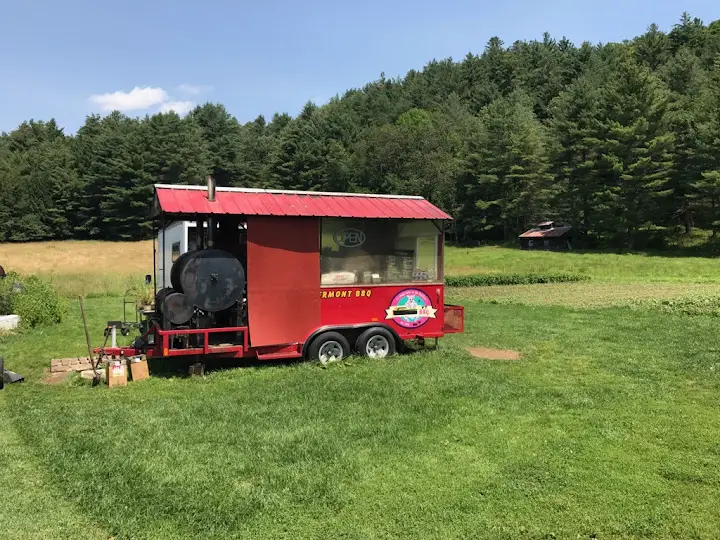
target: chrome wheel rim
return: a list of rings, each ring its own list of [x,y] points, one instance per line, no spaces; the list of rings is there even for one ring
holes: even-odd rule
[[[366,355],[371,358],[384,358],[389,355],[390,347],[388,339],[381,335],[375,335],[368,340],[365,349]]]
[[[319,360],[324,365],[328,363],[342,360],[344,355],[343,353],[343,349],[340,343],[336,341],[327,341],[319,348]]]

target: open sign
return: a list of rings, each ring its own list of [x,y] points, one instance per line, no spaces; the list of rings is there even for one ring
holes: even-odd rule
[[[350,247],[348,248],[358,247],[364,243],[366,238],[364,232],[356,229],[348,228],[342,229],[335,232],[333,236],[335,243],[343,247]]]

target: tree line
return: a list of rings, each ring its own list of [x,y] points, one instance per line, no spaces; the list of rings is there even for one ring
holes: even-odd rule
[[[667,33],[653,24],[637,38],[620,43],[577,45],[545,34],[541,40],[518,41],[508,46],[492,37],[481,54],[429,62],[422,71],[410,70],[403,79],[380,79],[336,97],[321,107],[309,102],[296,118],[284,113],[240,124],[221,104],[205,103],[182,118],[173,112],[133,119],[117,111],[106,116],[90,115],[75,135],[67,135],[55,121],[28,121],[0,137],[0,242],[76,238],[118,240],[147,238],[151,231],[148,215],[153,183],[202,183],[208,174],[215,175],[218,185],[344,192],[378,192],[422,195],[454,216],[454,236],[461,243],[508,240],[540,220],[559,220],[575,227],[587,245],[638,247],[662,244],[669,237],[699,229],[710,231],[712,241],[720,228],[720,20],[709,24],[685,14]]]

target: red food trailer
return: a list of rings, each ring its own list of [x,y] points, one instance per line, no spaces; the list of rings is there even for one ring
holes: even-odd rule
[[[160,239],[170,223],[184,220],[196,223],[193,249],[183,254],[154,249],[156,297],[154,307],[145,313],[141,334],[130,347],[102,347],[95,351],[106,356],[131,356],[143,354],[148,357],[209,356],[264,359],[303,357],[323,362],[339,360],[353,353],[381,359],[394,353],[408,340],[424,340],[464,331],[464,307],[445,304],[443,270],[444,230],[450,216],[421,197],[386,195],[286,191],[216,187],[211,177],[207,186],[155,185],[153,218]],[[157,268],[171,268],[170,277],[158,291]]]

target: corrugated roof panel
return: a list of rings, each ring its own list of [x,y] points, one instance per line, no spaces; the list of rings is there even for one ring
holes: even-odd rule
[[[228,199],[222,198],[218,198],[216,193],[216,203],[219,203],[217,211],[225,214],[229,214],[233,215],[241,213],[242,207],[247,205],[246,201],[241,201],[235,198]],[[241,205],[241,202],[245,203]],[[215,204],[214,202],[209,204]]]
[[[314,197],[313,200],[314,207],[317,212],[320,212],[327,216],[331,216],[335,215],[333,208],[329,203],[327,198],[319,197]]]
[[[315,198],[310,196],[306,196],[294,195],[293,197],[292,195],[294,207],[298,215],[303,216],[314,216],[321,212],[317,207],[315,202]]]
[[[259,215],[266,214],[268,211],[267,206],[263,202],[263,198],[259,194],[253,193],[247,193],[244,199],[244,204],[246,209],[245,213],[249,215]]]
[[[160,211],[170,214],[209,214],[338,217],[371,219],[376,218],[407,219],[452,219],[449,215],[422,198],[385,195],[374,195],[258,190],[234,188],[217,188],[215,201],[211,202],[206,199],[206,190],[198,186],[178,186],[157,185],[156,190]]]
[[[415,200],[409,199],[397,199],[394,205],[388,206],[381,206],[377,209],[383,213],[383,217],[392,219],[400,215],[407,215],[411,214],[409,203],[411,204]]]
[[[420,200],[410,199],[400,199],[398,203],[397,207],[399,211],[404,212],[408,214],[425,213],[426,211],[424,207],[424,199]]]
[[[266,211],[262,214],[256,214],[259,215],[285,215],[283,212],[283,208],[279,201],[278,197],[268,197],[261,194],[256,194],[258,197],[258,202],[261,202],[266,209]]]
[[[572,228],[569,226],[562,227],[558,227],[551,229],[542,229],[544,230],[535,229],[527,231],[518,236],[521,238],[550,238],[561,237],[566,233]]]
[[[351,200],[344,199],[340,202],[346,207],[348,213],[354,216],[362,215],[368,218],[375,218],[384,217],[382,213],[379,213],[377,207],[370,201],[366,198],[358,197]]]
[[[305,202],[302,197],[295,194],[290,194],[286,195],[285,194],[287,207],[288,215],[299,216],[313,215],[311,211],[307,207]]]
[[[324,199],[325,203],[329,209],[328,214],[326,215],[333,217],[342,217],[345,213],[344,207],[338,199],[329,197]]]

